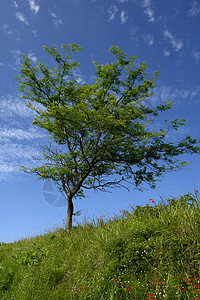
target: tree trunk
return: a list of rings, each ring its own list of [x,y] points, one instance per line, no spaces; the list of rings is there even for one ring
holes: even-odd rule
[[[66,225],[65,229],[68,230],[70,230],[72,227],[72,219],[73,211],[74,207],[73,206],[72,197],[68,195],[67,198],[68,206],[66,220]]]

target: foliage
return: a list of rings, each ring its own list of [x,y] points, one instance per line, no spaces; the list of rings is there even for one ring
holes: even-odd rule
[[[18,256],[13,256],[16,258],[17,262],[21,263],[22,265],[26,265],[30,267],[34,265],[34,266],[38,264],[43,258],[47,257],[48,253],[49,255],[49,250],[47,249],[44,250],[39,247],[38,246],[36,250],[32,250],[26,249],[21,252]]]
[[[125,182],[137,188],[146,183],[153,187],[161,175],[165,172],[178,169],[188,163],[178,160],[179,155],[199,153],[200,148],[197,141],[188,136],[177,144],[166,141],[166,136],[169,130],[176,130],[185,123],[185,119],[176,119],[167,125],[166,119],[159,130],[153,130],[152,123],[163,112],[172,107],[172,101],[167,101],[154,107],[150,101],[158,74],[157,70],[150,80],[146,71],[147,67],[145,61],[138,65],[135,56],[129,57],[117,47],[112,46],[109,51],[115,58],[114,62],[103,64],[94,62],[95,72],[95,84],[79,84],[75,74],[80,64],[71,58],[83,49],[75,44],[62,45],[61,54],[56,47],[44,47],[44,51],[52,57],[54,65],[50,68],[40,61],[35,67],[32,61],[24,54],[20,73],[20,78],[16,77],[19,82],[19,91],[23,94],[23,98],[28,100],[27,106],[35,112],[33,124],[47,131],[55,144],[43,148],[43,165],[30,169],[23,166],[23,171],[35,174],[41,179],[52,179],[58,186],[61,192],[65,193],[68,203],[68,213],[67,218],[68,222],[72,223],[73,205],[72,199],[79,197],[84,197],[84,189],[92,189],[104,191],[108,188],[119,187],[130,188],[121,183]]]

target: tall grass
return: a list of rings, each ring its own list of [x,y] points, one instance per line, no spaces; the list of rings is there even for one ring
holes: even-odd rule
[[[0,299],[26,300],[31,299],[98,299],[118,299],[134,299],[138,300],[147,299],[200,299],[200,209],[197,191],[194,196],[190,194],[168,200],[164,203],[155,204],[152,199],[145,207],[138,206],[129,212],[125,211],[121,212],[121,216],[111,219],[99,218],[98,221],[73,228],[68,232],[61,228],[47,234],[9,244],[1,244],[0,249]]]

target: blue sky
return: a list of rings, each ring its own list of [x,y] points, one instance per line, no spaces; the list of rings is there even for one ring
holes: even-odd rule
[[[166,100],[175,99],[175,104],[172,110],[167,112],[160,119],[186,118],[187,124],[178,131],[168,136],[174,143],[190,134],[195,139],[200,137],[199,123],[200,101],[200,39],[199,35],[200,21],[200,2],[196,0],[171,0],[167,1],[147,0],[9,0],[2,0],[0,6],[0,128],[0,242],[11,242],[22,238],[36,235],[63,224],[66,214],[66,207],[59,203],[61,195],[50,184],[45,187],[43,181],[37,180],[35,176],[24,173],[19,170],[21,165],[34,166],[32,156],[40,156],[39,144],[48,144],[48,135],[42,130],[32,125],[33,113],[26,107],[17,90],[18,84],[14,78],[19,72],[22,53],[26,53],[35,65],[40,60],[50,64],[50,60],[43,51],[42,45],[49,46],[73,43],[85,47],[76,58],[81,64],[80,68],[76,75],[80,83],[92,83],[94,68],[92,61],[105,63],[112,57],[107,53],[111,45],[117,46],[129,56],[138,56],[138,62],[146,61],[148,66],[148,72],[151,76],[155,70],[159,70],[160,75],[156,83],[155,95],[151,99],[152,103],[156,104]],[[86,216],[89,221],[101,215],[109,217],[123,209],[129,209],[130,205],[144,205],[149,202],[150,198],[158,202],[161,196],[165,198],[182,195],[188,192],[192,192],[200,187],[200,160],[198,155],[183,157],[192,163],[186,168],[163,176],[156,189],[152,190],[146,186],[146,190],[142,192],[133,189],[129,192],[122,189],[113,189],[111,193],[87,191],[85,199],[75,199],[75,211],[81,210],[81,215],[74,217],[76,221],[82,222]]]

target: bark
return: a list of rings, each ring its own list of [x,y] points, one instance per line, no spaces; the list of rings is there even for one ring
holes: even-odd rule
[[[73,206],[72,197],[68,195],[67,198],[68,207],[67,212],[66,221],[66,225],[65,229],[68,230],[70,230],[72,227],[72,221],[73,211],[74,207]]]

